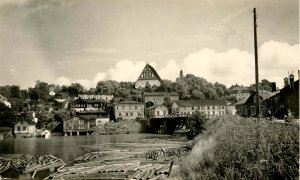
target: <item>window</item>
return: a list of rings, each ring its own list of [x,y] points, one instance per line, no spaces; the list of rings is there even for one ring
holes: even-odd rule
[[[210,106],[207,106],[208,111],[210,108]]]
[[[194,110],[194,107],[192,107],[192,110]]]
[[[219,111],[219,115],[223,114],[221,113],[223,112]]]
[[[84,125],[79,125],[79,129],[84,129]]]
[[[21,127],[19,126],[17,126],[17,131],[21,131]]]
[[[116,106],[116,109],[118,109],[118,106]]]
[[[126,116],[128,116],[128,113],[126,113]]]
[[[137,106],[135,106],[135,109],[137,109]]]
[[[222,105],[222,109],[225,109],[224,105],[223,107]]]
[[[119,116],[121,116],[121,113],[119,113]]]
[[[156,111],[157,116],[161,115],[160,114],[160,112],[158,111]]]
[[[212,107],[213,111],[215,108],[213,105]]]
[[[26,131],[27,129],[27,127],[25,126],[23,126],[23,131]]]

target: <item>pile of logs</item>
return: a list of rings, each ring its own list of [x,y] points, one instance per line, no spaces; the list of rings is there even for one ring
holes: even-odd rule
[[[21,173],[27,173],[34,172],[47,169],[52,169],[63,166],[65,164],[62,160],[51,155],[40,155],[20,154],[0,154],[0,173],[4,172],[10,168],[14,169],[20,172]]]
[[[114,143],[90,145],[82,147],[86,150],[90,152],[79,157],[62,167],[57,169],[57,172],[44,179],[142,179],[156,179],[162,177],[168,176],[171,172],[173,164],[182,156],[186,155],[190,149],[189,143],[180,141],[144,140],[142,142],[122,143]]]

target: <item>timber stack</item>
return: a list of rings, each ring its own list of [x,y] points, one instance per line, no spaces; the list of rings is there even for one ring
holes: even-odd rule
[[[172,172],[172,168],[179,165],[176,164],[181,157],[187,154],[190,149],[191,145],[189,142],[176,141],[153,139],[149,139],[138,142],[99,144],[84,146],[82,147],[89,152],[75,159],[64,166],[57,169],[57,172],[44,179],[140,179],[156,179],[169,176]]]
[[[41,155],[21,154],[0,154],[0,173],[1,173],[11,168],[16,170],[21,173],[29,173],[43,170],[48,169],[52,169],[60,167],[66,164],[60,159],[51,155]]]

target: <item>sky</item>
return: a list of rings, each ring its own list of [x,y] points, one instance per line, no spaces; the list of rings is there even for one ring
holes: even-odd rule
[[[7,85],[18,85],[22,88],[33,87],[36,80],[62,85],[68,85],[75,82],[79,82],[86,88],[95,87],[99,80],[136,81],[146,63],[151,64],[162,78],[174,81],[179,75],[180,69],[185,74],[193,74],[204,78],[211,82],[219,82],[229,87],[234,84],[248,86],[255,82],[254,67],[253,16],[252,10],[255,6],[257,13],[258,35],[259,79],[265,79],[276,82],[280,89],[283,85],[283,78],[292,73],[298,78],[299,60],[299,1],[295,0],[84,0],[0,0],[0,86]]]

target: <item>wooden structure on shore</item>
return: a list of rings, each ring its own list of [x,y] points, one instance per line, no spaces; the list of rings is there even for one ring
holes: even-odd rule
[[[96,125],[95,119],[90,119],[75,115],[64,120],[63,123],[63,131],[65,135],[66,136],[70,135],[71,137],[75,132],[77,136],[78,135],[83,134],[88,135],[93,132]]]

